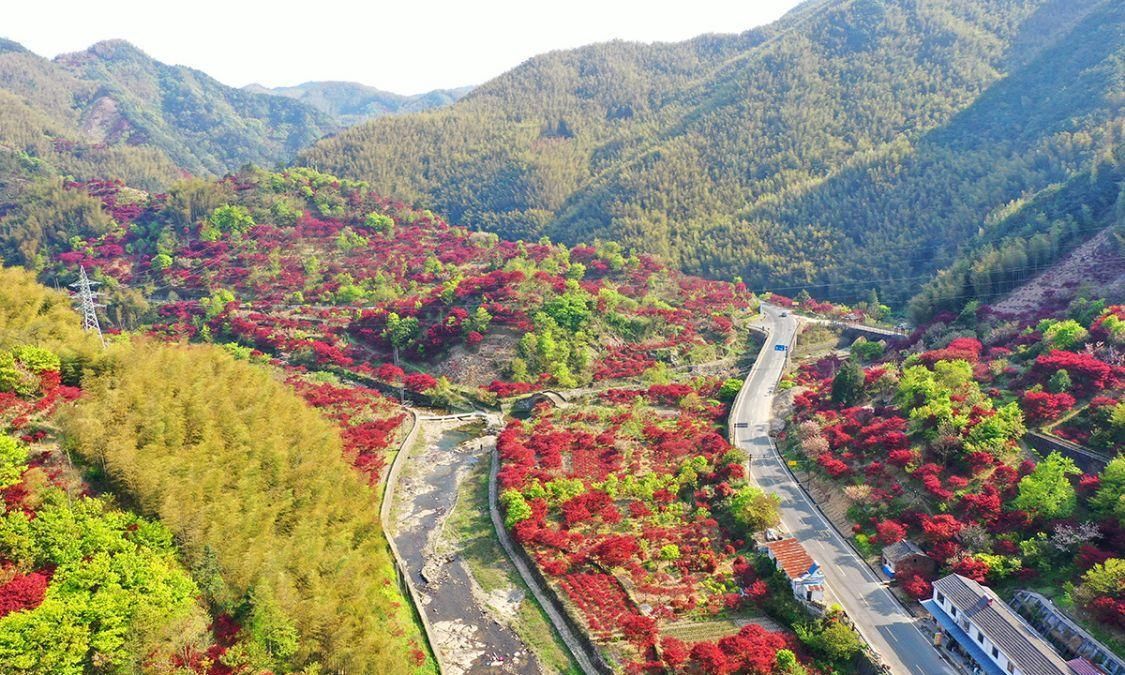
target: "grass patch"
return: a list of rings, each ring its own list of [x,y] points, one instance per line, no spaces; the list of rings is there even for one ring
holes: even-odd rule
[[[508,559],[498,540],[489,515],[488,494],[489,460],[486,454],[471,470],[459,488],[457,501],[446,525],[450,538],[456,540],[474,578],[486,592],[502,589],[518,588],[524,592],[513,629],[533,652],[546,672],[580,675],[580,671],[572,661],[564,645],[558,637],[545,614]]]

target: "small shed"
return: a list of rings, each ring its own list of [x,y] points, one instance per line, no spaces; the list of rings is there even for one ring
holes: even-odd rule
[[[907,538],[883,548],[881,562],[883,570],[889,577],[918,575],[928,578],[932,576],[936,570],[936,562],[922,551],[916,544]]]

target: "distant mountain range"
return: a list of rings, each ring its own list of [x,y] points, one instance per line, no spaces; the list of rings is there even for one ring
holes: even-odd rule
[[[120,177],[142,185],[158,185],[185,171],[198,174],[221,174],[250,162],[270,166],[288,161],[296,151],[341,126],[331,116],[297,101],[243,91],[224,85],[198,70],[158,62],[127,42],[115,40],[95,44],[87,50],[47,60],[8,40],[0,44],[0,145],[32,162],[45,162],[63,173]]]
[[[1125,217],[1121,187],[1125,149],[1125,3],[1108,0],[808,0],[774,24],[735,35],[706,35],[680,43],[608,43],[543,54],[480,86],[404,97],[350,82],[314,82],[276,89],[227,87],[198,70],[160,63],[124,41],[101,42],[82,52],[45,59],[8,40],[0,45],[0,206],[36,176],[119,178],[143,189],[162,190],[185,174],[220,175],[250,163],[270,167],[296,162],[367,182],[379,192],[437,211],[453,222],[499,233],[508,239],[614,240],[636,250],[658,254],[687,271],[713,277],[741,276],[751,287],[850,301],[877,289],[884,300],[905,303],[942,269],[956,269],[924,290],[916,314],[960,307],[966,298],[999,293]]]
[[[253,93],[278,95],[301,101],[331,116],[342,125],[350,126],[366,120],[393,114],[420,112],[450,105],[465,96],[473,87],[469,86],[452,89],[440,89],[421,94],[407,96],[384,91],[354,82],[316,81],[288,87],[269,88],[256,84],[248,85],[242,89]]]
[[[1121,160],[1125,3],[1106,0],[810,0],[771,25],[737,35],[710,35],[679,43],[642,44],[615,42],[541,55],[479,87],[451,107],[419,115],[380,118],[348,129],[303,152],[299,161],[368,181],[379,191],[432,207],[454,221],[517,238],[547,237],[566,242],[610,239],[669,258],[688,271],[719,276],[742,275],[749,284],[842,299],[862,297],[873,287],[903,301],[931,274],[965,255],[1014,209],[1044,189]]]
[[[119,40],[100,42],[83,51],[46,59],[9,40],[0,39],[0,184],[0,193],[12,184],[38,174],[59,173],[83,178],[98,177],[120,178],[138,187],[161,188],[186,174],[221,175],[250,163],[270,167],[289,163],[298,150],[361,119],[394,112],[416,111],[444,105],[463,95],[467,89],[437,91],[417,96],[401,96],[350,83],[313,83],[276,90],[229,87],[196,69],[161,63],[129,43]]]

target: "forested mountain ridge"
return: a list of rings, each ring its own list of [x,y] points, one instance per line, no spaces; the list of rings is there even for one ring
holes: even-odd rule
[[[286,97],[306,103],[331,116],[344,126],[350,126],[369,119],[393,114],[423,111],[447,106],[463,97],[473,89],[469,86],[447,89],[439,89],[416,95],[402,95],[353,82],[325,81],[314,81],[292,86],[268,88],[257,84],[248,85],[242,89],[248,92]]]
[[[925,275],[954,261],[960,245],[987,227],[990,213],[1116,155],[1119,148],[1123,8],[1112,2],[1013,1],[920,3],[907,1],[843,0],[805,4],[773,25],[738,36],[706,36],[685,43],[646,45],[614,43],[543,55],[482,86],[454,106],[439,111],[370,122],[325,140],[302,154],[301,161],[368,180],[378,191],[424,201],[456,222],[525,238],[547,235],[564,242],[606,237],[675,260],[686,270],[719,276],[741,274],[751,286],[806,286],[825,296],[851,297],[878,286],[891,299],[904,301]]]
[[[99,42],[87,50],[47,60],[6,39],[0,46],[0,156],[4,184],[38,173],[58,172],[78,177],[113,176],[143,187],[164,187],[187,171],[196,175],[222,174],[249,163],[271,166],[288,161],[298,150],[339,126],[330,116],[298,101],[230,88],[197,70],[160,63],[130,44],[119,40]]]

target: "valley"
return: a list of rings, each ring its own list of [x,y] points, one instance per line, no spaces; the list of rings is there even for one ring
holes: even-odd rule
[[[158,674],[589,675],[1122,675],[1125,671],[1125,122],[1125,4],[1108,0],[806,0],[769,25],[677,41],[601,43],[537,54],[483,84],[407,96],[317,76],[281,81],[263,35],[244,36],[267,82],[305,82],[290,87],[234,86],[115,38],[48,58],[0,37],[0,672],[16,675]],[[355,10],[372,25],[365,53],[410,69],[452,47],[420,34],[408,54],[385,50],[405,27]],[[301,59],[329,63],[325,11],[301,17]]]

